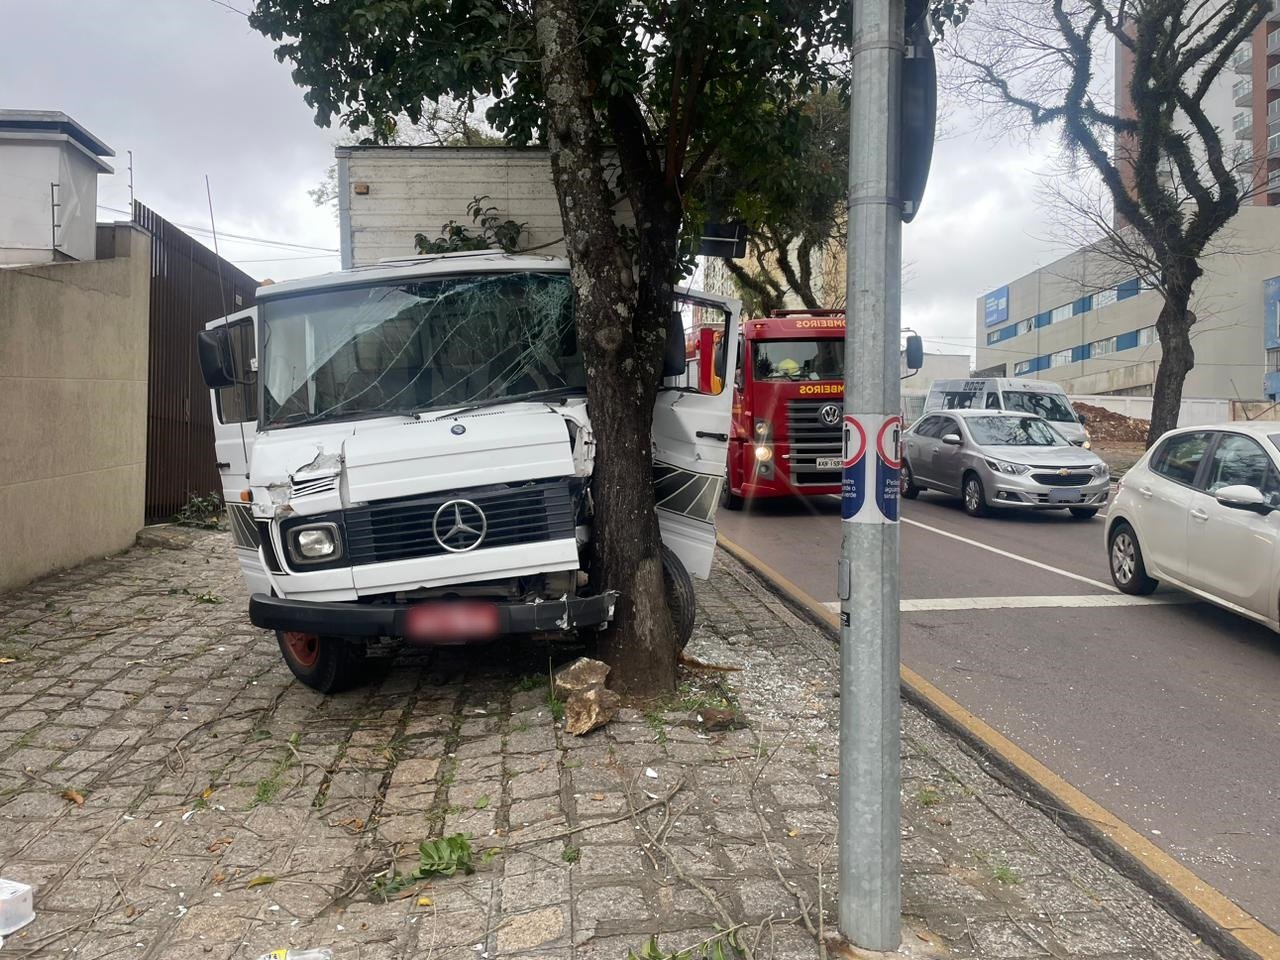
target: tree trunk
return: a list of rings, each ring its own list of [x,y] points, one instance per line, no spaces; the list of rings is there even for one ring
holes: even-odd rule
[[[655,327],[643,311],[653,311],[656,293],[652,280],[639,286],[613,219],[613,197],[605,179],[599,121],[592,108],[588,71],[578,41],[580,26],[576,0],[535,0],[533,8],[547,100],[550,156],[577,297],[577,325],[588,374],[588,404],[596,443],[592,487],[594,509],[591,578],[595,588],[619,590],[621,596],[613,624],[602,645],[603,657],[612,665],[611,684],[622,693],[654,696],[674,690],[676,671],[674,634],[662,572],[652,479],[651,428],[665,337],[665,323]]]
[[[1191,292],[1189,287],[1167,288],[1168,292],[1156,325],[1162,352],[1154,386],[1151,421],[1146,443],[1149,449],[1162,434],[1177,427],[1185,378],[1194,365],[1194,351],[1190,338],[1190,327],[1195,321],[1195,314],[1188,309]]]

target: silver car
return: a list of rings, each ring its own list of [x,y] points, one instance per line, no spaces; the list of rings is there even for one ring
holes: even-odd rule
[[[1039,416],[984,410],[953,410],[928,414],[903,433],[902,493],[905,498],[912,499],[927,488],[961,497],[965,511],[972,516],[983,516],[992,508],[1067,509],[1077,519],[1091,519],[1108,500],[1110,485],[1108,467],[1095,453],[1072,444],[1048,422]]]

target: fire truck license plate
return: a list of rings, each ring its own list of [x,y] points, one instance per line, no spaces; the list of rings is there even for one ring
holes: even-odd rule
[[[497,634],[499,623],[498,609],[495,604],[480,602],[444,602],[420,604],[409,608],[406,615],[406,634],[411,639],[448,642],[489,638]]]
[[[816,460],[816,469],[840,469],[842,465],[841,457],[818,457]]]

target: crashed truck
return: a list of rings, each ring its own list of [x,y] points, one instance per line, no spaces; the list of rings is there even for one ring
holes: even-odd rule
[[[586,396],[587,373],[577,335],[568,262],[562,259],[483,251],[386,262],[259,288],[256,306],[211,322],[197,339],[201,371],[211,391],[217,460],[236,554],[251,593],[249,613],[254,625],[275,631],[284,660],[298,680],[327,693],[358,684],[403,643],[460,644],[499,636],[603,630],[614,616],[617,592],[591,579],[593,463],[597,447]],[[734,360],[721,344],[737,342],[738,302],[689,292],[670,314],[669,347],[653,418],[653,475],[669,598],[680,642],[687,642],[695,621],[691,576],[708,577],[715,543],[715,512],[725,471]],[[703,337],[702,386],[688,384],[683,327],[693,309],[724,321],[725,338]]]

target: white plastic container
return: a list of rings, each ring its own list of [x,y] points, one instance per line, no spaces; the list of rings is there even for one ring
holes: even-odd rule
[[[34,920],[33,891],[32,886],[14,881],[0,878],[0,937],[6,936],[23,927]]]

